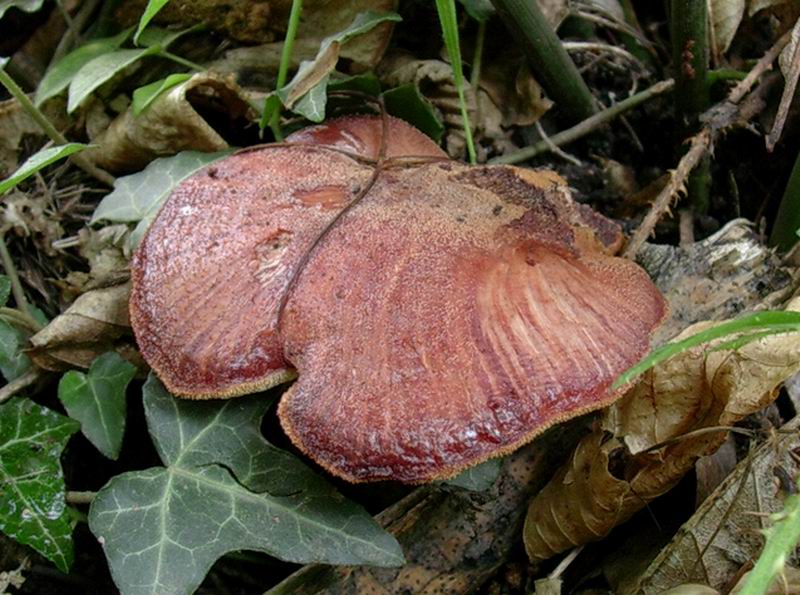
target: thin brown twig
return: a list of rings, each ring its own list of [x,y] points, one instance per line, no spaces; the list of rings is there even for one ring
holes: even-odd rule
[[[726,99],[713,107],[705,113],[703,118],[704,124],[700,132],[689,139],[690,148],[670,174],[670,180],[654,201],[650,210],[629,241],[622,256],[630,259],[634,258],[641,247],[654,230],[657,223],[668,211],[673,201],[684,188],[689,175],[705,156],[721,132],[741,120],[748,120],[760,110],[753,101],[748,106],[737,107],[756,82],[766,71],[771,69],[772,64],[789,41],[791,36],[791,31],[781,37],[764,55],[751,70],[746,77],[733,88]]]
[[[42,375],[42,373],[38,368],[34,368],[0,388],[0,403],[3,403],[8,400],[20,391],[35,383]]]

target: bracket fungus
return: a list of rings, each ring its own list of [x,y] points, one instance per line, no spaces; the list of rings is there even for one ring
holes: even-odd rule
[[[213,164],[180,184],[160,211],[133,258],[131,319],[142,354],[173,394],[193,398],[229,397],[267,388],[298,376],[279,404],[280,423],[295,445],[332,473],[351,481],[394,480],[418,482],[447,477],[486,459],[509,452],[553,424],[609,404],[621,393],[610,389],[615,378],[648,351],[650,335],[665,316],[666,303],[642,268],[613,254],[623,241],[617,224],[572,200],[563,180],[553,173],[505,166],[469,166],[450,160],[426,137],[400,120],[363,116],[336,120],[295,133],[284,143],[244,150]]]

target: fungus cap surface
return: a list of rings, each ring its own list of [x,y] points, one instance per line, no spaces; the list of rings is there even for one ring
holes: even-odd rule
[[[131,320],[144,357],[174,394],[196,398],[231,396],[270,387],[298,373],[299,379],[280,400],[279,415],[284,429],[298,447],[331,472],[352,481],[391,479],[416,482],[446,477],[487,458],[508,452],[557,422],[606,405],[617,397],[609,389],[616,377],[648,351],[650,334],[665,316],[665,302],[645,273],[636,264],[610,255],[622,242],[619,227],[571,199],[563,181],[554,174],[501,166],[467,166],[443,159],[443,153],[429,139],[400,121],[391,119],[382,162],[369,163],[381,153],[382,120],[363,117],[334,120],[291,136],[296,145],[275,145],[244,151],[216,163],[179,185],[152,225],[134,258]],[[429,156],[430,160],[412,166],[393,157]]]

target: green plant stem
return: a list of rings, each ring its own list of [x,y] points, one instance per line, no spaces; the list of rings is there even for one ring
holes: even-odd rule
[[[789,251],[799,240],[797,233],[800,228],[800,152],[798,154],[777,213],[770,238],[770,244],[783,251]]]
[[[12,293],[14,297],[19,315],[26,320],[27,326],[38,331],[43,327],[33,317],[30,313],[30,306],[25,295],[23,288],[6,243],[4,233],[0,233],[0,260],[10,281]]]
[[[674,97],[676,112],[680,126],[679,139],[683,139],[695,133],[699,126],[699,116],[711,106],[707,76],[708,72],[709,52],[707,40],[707,5],[706,1],[688,0],[670,0],[670,25],[674,74],[676,82]],[[696,214],[707,214],[709,206],[710,174],[710,159],[704,158],[690,176],[687,185],[690,204]]]
[[[730,68],[723,68],[721,69],[709,70],[707,77],[707,85],[710,87],[719,82],[734,80],[739,81],[744,80],[747,75],[747,71],[742,71]]]
[[[164,58],[166,58],[186,67],[199,72],[206,70],[203,66],[186,59],[182,57],[172,53],[166,50],[162,50],[157,54]]]
[[[457,20],[456,15],[455,0],[436,0],[437,10],[443,35],[450,60],[458,95],[460,108],[469,160],[470,164],[475,164],[477,160],[464,91],[464,81]]]
[[[562,46],[559,39],[541,11],[537,3],[529,0],[491,0],[493,4],[507,26],[520,43],[538,78],[549,95],[558,105],[564,116],[573,123],[581,121],[592,116],[597,110],[593,96],[574,63]]]
[[[550,145],[562,146],[578,139],[593,131],[622,114],[656,96],[672,89],[675,84],[670,80],[661,81],[642,91],[592,116],[573,127],[549,137],[548,141],[540,141],[533,145],[490,160],[489,164],[516,164],[532,158],[539,154],[550,150]]]
[[[476,94],[480,83],[480,79],[483,55],[483,51],[486,31],[486,22],[478,22],[478,28],[475,41],[475,46],[472,63],[472,67],[470,75],[470,84]]]
[[[49,138],[61,146],[69,141],[54,127],[46,117],[30,100],[27,95],[8,74],[4,69],[0,67],[0,82],[19,103],[23,109],[42,129]],[[112,187],[116,179],[108,173],[93,164],[80,155],[74,155],[69,158],[74,164],[99,181]]]
[[[302,12],[303,0],[293,0],[290,13],[286,36],[284,41],[276,84],[276,90],[281,88],[287,83],[288,73],[294,43],[299,25],[299,21]],[[270,119],[269,125],[272,131],[276,141],[280,142],[284,139],[280,125],[281,106],[280,103]]]

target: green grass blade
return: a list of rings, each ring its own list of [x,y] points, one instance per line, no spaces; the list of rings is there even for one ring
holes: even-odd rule
[[[800,331],[800,312],[774,311],[765,311],[746,315],[736,320],[728,321],[688,337],[679,341],[668,343],[653,351],[645,358],[622,374],[612,386],[612,390],[618,388],[632,381],[641,374],[660,363],[688,349],[729,335],[751,331],[759,331],[750,340],[761,338],[768,332],[772,334],[777,333]]]
[[[445,43],[450,59],[458,94],[466,141],[469,160],[471,164],[476,164],[476,155],[466,103],[464,92],[464,81],[455,4],[454,0],[436,0],[436,6]]]

